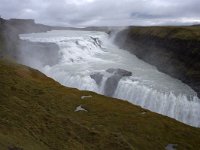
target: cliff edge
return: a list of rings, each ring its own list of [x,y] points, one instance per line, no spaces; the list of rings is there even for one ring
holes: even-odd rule
[[[120,48],[126,49],[133,53],[139,58],[157,67],[161,71],[181,80],[192,87],[198,94],[200,97],[200,26],[189,26],[187,27],[131,27],[118,33],[116,37],[115,42]]]

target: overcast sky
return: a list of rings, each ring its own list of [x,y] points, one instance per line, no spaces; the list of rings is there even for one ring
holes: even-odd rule
[[[100,26],[107,25],[115,26],[138,25],[164,25],[185,24],[189,24],[200,23],[200,0],[0,0],[0,15],[4,18],[30,18],[35,19],[37,23],[42,23],[51,25],[74,26],[87,26],[96,25]]]

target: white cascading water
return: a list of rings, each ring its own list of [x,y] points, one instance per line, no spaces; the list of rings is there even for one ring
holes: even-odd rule
[[[34,42],[49,42],[56,43],[59,47],[59,62],[52,66],[34,66],[35,62],[29,62],[29,65],[41,71],[50,77],[51,77],[67,87],[74,87],[83,90],[90,90],[101,94],[105,94],[105,86],[112,88],[112,95],[107,95],[126,100],[134,104],[142,106],[142,107],[150,110],[176,119],[182,122],[193,126],[200,127],[200,101],[193,90],[188,86],[180,81],[160,72],[154,67],[146,63],[139,59],[134,55],[124,50],[119,49],[113,44],[106,33],[93,31],[70,31],[52,31],[44,33],[37,33],[20,35],[20,39],[27,40]],[[132,72],[131,76],[114,76],[114,73],[107,72],[106,70],[111,68],[118,68]],[[114,85],[106,85],[113,82],[107,82],[110,77],[114,78]],[[21,61],[27,62],[28,57]],[[95,78],[91,77],[95,74]]]

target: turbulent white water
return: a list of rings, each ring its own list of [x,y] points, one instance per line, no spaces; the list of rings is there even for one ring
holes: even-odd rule
[[[180,81],[172,78],[167,75],[160,72],[154,67],[144,62],[128,52],[120,49],[113,45],[106,33],[90,31],[52,31],[45,33],[37,33],[20,35],[20,39],[27,40],[34,42],[50,42],[55,43],[59,46],[60,50],[58,51],[59,55],[59,61],[56,65],[50,66],[34,66],[35,62],[31,62],[32,66],[30,67],[35,67],[47,75],[58,81],[62,84],[69,87],[74,87],[83,90],[87,90],[94,91],[101,94],[106,94],[109,87],[112,92],[110,96],[126,100],[134,104],[136,104],[153,111],[176,119],[180,121],[193,126],[200,127],[200,101],[197,97],[195,92],[188,86]],[[121,76],[105,71],[110,68],[120,68],[132,72],[132,76]],[[95,78],[92,77],[94,74]]]

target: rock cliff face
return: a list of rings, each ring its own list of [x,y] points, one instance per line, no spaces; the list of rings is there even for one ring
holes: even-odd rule
[[[200,27],[130,27],[130,28],[122,31],[117,34],[115,41],[117,45],[121,48],[129,50],[131,52],[141,59],[157,67],[161,71],[181,80],[192,87],[198,94],[200,97]]]

